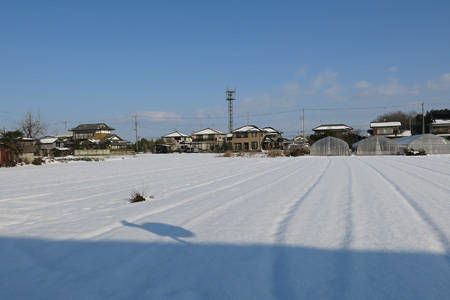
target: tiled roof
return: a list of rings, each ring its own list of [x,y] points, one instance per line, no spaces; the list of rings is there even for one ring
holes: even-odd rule
[[[96,123],[92,124],[81,124],[74,128],[68,130],[71,131],[76,131],[93,130],[102,130],[100,129],[107,130],[115,130],[115,129],[108,126],[104,123]]]

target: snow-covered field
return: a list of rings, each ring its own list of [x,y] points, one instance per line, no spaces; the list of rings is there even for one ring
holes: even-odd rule
[[[0,168],[0,299],[397,299],[450,299],[450,156],[406,157],[402,156],[372,157],[224,158],[209,154],[152,154],[94,162],[53,163],[41,166]],[[130,204],[128,200],[133,187],[146,188],[147,194],[155,197],[144,202]]]

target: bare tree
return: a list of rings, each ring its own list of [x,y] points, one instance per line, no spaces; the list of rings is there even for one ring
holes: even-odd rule
[[[46,133],[46,128],[47,130],[48,125],[42,122],[40,118],[40,113],[38,113],[36,117],[30,109],[20,123],[19,122],[20,129],[24,134],[25,137],[30,138],[35,138]]]
[[[401,122],[401,128],[402,130],[406,130],[410,129],[410,124],[412,128],[414,125],[415,127],[416,121],[417,112],[413,111],[407,113],[400,111],[396,111],[394,112],[390,112],[379,116],[373,121],[376,122],[391,122],[396,121]]]

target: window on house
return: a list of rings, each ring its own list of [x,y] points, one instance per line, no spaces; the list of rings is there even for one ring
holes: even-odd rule
[[[251,143],[252,147],[252,150],[257,150],[258,148],[258,143],[257,142],[253,142]]]
[[[378,134],[392,134],[394,132],[393,128],[379,128],[378,130]]]
[[[257,132],[252,132],[251,135],[253,137],[257,137]]]
[[[235,146],[235,150],[241,150],[242,148],[242,144],[240,143],[236,143]]]

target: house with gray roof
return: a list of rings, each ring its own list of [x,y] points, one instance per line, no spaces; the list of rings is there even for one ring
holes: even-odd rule
[[[210,128],[206,128],[196,132],[192,133],[191,138],[192,136],[192,144],[193,148],[198,149],[201,151],[207,151],[222,148],[224,141],[226,137],[226,133],[221,131]]]
[[[113,128],[108,126],[104,123],[95,123],[93,124],[81,124],[69,130],[73,132],[73,139],[82,141],[94,138],[96,139],[100,139],[107,136],[107,135],[111,134],[111,131],[116,130]]]

